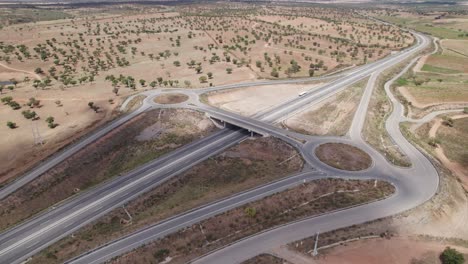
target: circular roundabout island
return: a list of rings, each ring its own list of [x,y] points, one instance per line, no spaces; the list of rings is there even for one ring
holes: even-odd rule
[[[186,95],[181,93],[165,93],[158,95],[154,98],[154,102],[160,104],[178,104],[186,101],[190,98]]]
[[[372,159],[367,153],[360,149],[354,146],[342,143],[327,143],[320,145],[316,148],[315,153],[319,160],[324,163],[332,167],[343,170],[352,171],[357,171],[364,170],[368,168],[372,165]]]

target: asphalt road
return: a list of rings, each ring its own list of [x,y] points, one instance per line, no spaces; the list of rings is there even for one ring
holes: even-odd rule
[[[365,116],[378,72],[371,76],[356,113],[349,134],[349,142],[367,151],[373,158],[374,163],[371,169],[359,174],[373,178],[388,181],[396,187],[396,193],[391,197],[384,200],[310,218],[287,224],[247,238],[197,259],[193,263],[213,264],[217,263],[230,264],[238,263],[254,257],[260,253],[279,246],[315,235],[318,232],[325,232],[397,214],[415,207],[429,200],[437,191],[439,180],[438,174],[432,163],[403,136],[399,128],[399,123],[407,120],[403,115],[403,107],[393,95],[390,89],[391,84],[403,74],[417,60],[415,59],[397,75],[385,84],[385,90],[391,101],[394,109],[385,123],[385,127],[392,139],[408,157],[413,165],[409,168],[398,168],[389,164],[384,157],[362,140],[361,134]],[[324,142],[330,141],[325,138]],[[337,141],[348,141],[343,139]]]
[[[116,207],[121,205],[203,160],[217,153],[247,137],[245,130],[224,129],[208,137],[183,147],[164,157],[133,171],[128,174],[96,187],[65,202],[53,210],[44,213],[6,232],[0,234],[0,263],[18,263],[61,238],[72,233],[80,227],[96,219]],[[366,65],[353,70],[348,74],[319,89],[312,91],[305,96],[296,98],[281,105],[256,117],[263,122],[259,122],[253,118],[241,118],[236,115],[220,111],[212,113],[220,115],[234,123],[242,121],[242,126],[254,131],[261,130],[284,139],[289,138],[267,124],[276,122],[282,118],[326,97],[362,79],[376,71],[380,71],[402,61],[409,56],[425,47],[428,41],[424,36],[416,34],[418,42],[414,47],[377,62]],[[410,197],[422,199],[423,195],[419,195],[433,192],[430,188],[421,192],[416,192],[407,186],[408,182],[400,185],[402,179],[394,176],[402,173],[394,173],[396,169],[390,166],[382,160],[375,162],[374,168],[383,169],[386,165],[393,174],[365,175],[359,175],[351,173],[342,173],[335,175],[336,171],[326,167],[322,167],[329,176],[382,178],[393,182],[398,188],[397,199],[403,192],[405,199],[416,200]],[[137,241],[127,238],[117,241],[121,247],[114,248],[115,255],[125,252],[167,233],[161,233],[156,230],[156,235],[147,230],[142,232],[142,236],[148,238]],[[105,247],[86,255],[86,260],[76,259],[80,263],[92,263],[93,259],[101,259],[113,256]],[[192,210],[201,214],[196,219],[201,219],[238,205],[234,200],[230,200],[215,210],[202,211]],[[424,164],[428,160],[417,151],[410,156],[417,161],[412,164],[419,174],[421,170],[417,160]],[[169,221],[165,228],[172,232],[184,224]],[[403,148],[412,152],[411,145],[405,146],[403,142]],[[405,141],[396,134],[395,138],[396,142]],[[261,195],[255,195],[245,200],[261,198]],[[282,186],[289,186],[290,182],[284,182]],[[313,175],[318,172],[308,172]],[[142,107],[149,107],[146,103]]]
[[[371,77],[355,116],[349,138],[324,138],[303,146],[310,160],[314,160],[312,148],[324,142],[335,141],[341,141],[356,145],[368,151],[374,158],[374,164],[371,168],[363,172],[345,172],[331,168],[321,163],[319,170],[327,173],[318,175],[314,178],[331,177],[386,180],[394,184],[397,190],[396,194],[387,199],[377,202],[304,220],[262,233],[236,243],[224,249],[212,253],[197,261],[197,263],[238,263],[256,255],[272,247],[312,235],[318,231],[322,232],[395,214],[417,206],[431,197],[436,191],[438,184],[438,177],[437,173],[429,161],[402,136],[399,130],[395,131],[401,117],[396,110],[387,122],[392,138],[398,142],[413,162],[413,166],[409,169],[400,169],[388,164],[383,156],[363,142],[360,136],[373,87],[377,76],[385,67],[377,67]],[[252,197],[241,194],[226,200],[222,200],[213,204],[196,209],[107,244],[97,249],[70,261],[70,263],[99,263],[116,256],[214,215],[245,203],[252,201]],[[273,111],[261,116],[257,116],[252,119],[238,116],[224,111],[217,111],[207,108],[202,108],[212,116],[258,132],[281,137],[281,131],[271,126],[254,119],[270,120],[281,117],[281,111]],[[307,94],[315,101],[320,100],[322,88],[320,92]],[[332,93],[344,83],[328,85],[327,89]],[[295,106],[292,111],[303,106],[300,102],[303,98],[292,100]],[[424,48],[428,43],[427,39],[420,39],[420,49]],[[351,76],[351,83],[366,77],[360,74],[358,78]],[[283,105],[288,108],[291,104],[291,100]],[[259,195],[251,195],[258,199],[265,196]],[[254,193],[259,190],[261,194],[263,190],[255,188]],[[421,175],[414,178],[410,175]],[[415,191],[415,186],[421,188]],[[392,64],[398,63],[393,60]],[[320,162],[315,161],[314,165]]]
[[[106,134],[110,131],[114,129],[148,109],[150,107],[146,106],[115,120],[76,143],[68,147],[39,164],[29,172],[10,183],[0,189],[0,200],[1,200],[44,173],[69,157],[87,145],[95,141]]]

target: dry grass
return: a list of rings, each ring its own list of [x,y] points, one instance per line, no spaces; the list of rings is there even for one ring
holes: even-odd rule
[[[292,117],[283,122],[283,125],[295,131],[306,134],[315,135],[327,135],[342,136],[346,134],[350,127],[364,88],[368,80],[364,80],[318,104],[312,108],[307,110]]]
[[[438,129],[436,137],[440,142],[440,144],[443,149],[446,156],[451,160],[461,164],[464,168],[468,169],[468,118],[461,118],[453,121],[453,127],[443,125]]]
[[[335,179],[327,179],[314,181],[268,197],[263,199],[229,211],[156,241],[124,255],[112,261],[112,263],[128,263],[131,259],[131,263],[149,263],[155,260],[155,255],[162,250],[169,252],[168,256],[173,258],[171,263],[185,263],[189,260],[241,238],[258,232],[267,228],[328,211],[381,198],[392,193],[394,189],[391,184],[382,182],[374,188],[374,181],[351,181]],[[336,192],[340,190],[344,192]]]
[[[273,256],[269,254],[261,254],[253,258],[243,262],[240,264],[287,264],[290,263],[286,261],[277,257]]]
[[[400,68],[396,67],[379,76],[377,80],[375,89],[374,89],[368,109],[364,126],[362,133],[363,139],[384,155],[388,161],[396,165],[406,167],[411,165],[409,160],[391,140],[385,128],[385,122],[391,110],[391,105],[384,89],[384,83],[392,77]]]
[[[397,231],[393,225],[393,222],[391,218],[382,219],[370,222],[338,229],[332,231],[321,233],[319,238],[318,245],[319,248],[344,241],[350,239],[369,236],[391,236]],[[301,253],[306,255],[310,255],[312,249],[310,245],[314,245],[316,238],[317,237],[313,236],[305,239],[293,242],[288,245],[290,249],[295,250]]]
[[[321,145],[317,148],[315,153],[320,160],[328,165],[339,169],[353,171],[357,171],[366,169],[370,167],[372,163],[372,159],[367,153],[360,149],[356,147],[349,145],[341,143],[326,143]]]
[[[426,62],[422,69],[424,71],[429,71],[439,73],[468,73],[468,56],[460,56],[459,54],[455,55],[441,54],[434,54],[429,57]]]
[[[178,93],[175,93],[171,94],[162,94],[158,96],[154,99],[155,102],[161,104],[176,104],[181,103],[187,101],[189,97],[187,95]]]
[[[187,110],[164,110],[159,120],[159,110],[152,111],[142,114],[93,143],[89,145],[60,164],[50,171],[42,175],[2,201],[0,208],[0,216],[2,220],[0,224],[0,229],[4,229],[39,212],[58,202],[75,194],[77,190],[83,190],[139,166],[194,140],[210,133],[215,129],[211,122],[200,113]]]
[[[75,234],[74,238],[66,238],[53,245],[43,253],[33,258],[33,263],[53,263],[62,261],[111,240],[190,209],[265,183],[285,176],[300,170],[302,166],[302,161],[295,149],[279,140],[272,138],[262,138],[254,140],[247,140],[217,156],[209,159],[194,167],[189,171],[180,175],[157,187],[153,190],[128,203],[125,208],[134,216],[131,224],[127,224],[128,216],[120,207],[99,220],[85,227]],[[51,252],[58,258],[54,261],[46,256]]]
[[[407,101],[415,101],[413,106],[421,108],[436,104],[450,104],[468,102],[468,77],[464,76],[443,76],[426,73],[419,73],[412,77],[403,79],[408,83],[404,86],[409,94]],[[421,82],[418,86],[417,83]]]
[[[4,23],[0,36],[0,62],[17,70],[33,72],[39,67],[44,72],[39,74],[43,80],[50,79],[51,83],[37,89],[33,88],[33,80],[38,78],[36,74],[27,74],[23,72],[0,71],[0,82],[14,77],[19,83],[13,91],[2,91],[6,95],[10,95],[22,105],[33,95],[44,103],[42,108],[36,110],[41,117],[53,116],[61,126],[50,130],[45,122],[38,122],[40,131],[47,143],[40,149],[33,146],[30,122],[22,117],[20,111],[14,111],[8,107],[0,107],[0,124],[11,120],[20,126],[13,131],[4,125],[0,126],[0,133],[8,136],[1,137],[0,174],[4,180],[15,177],[36,162],[51,154],[71,141],[77,133],[86,133],[97,124],[109,121],[112,112],[120,103],[122,98],[134,93],[154,87],[202,87],[242,82],[259,79],[309,76],[311,67],[315,76],[331,72],[346,66],[364,63],[364,56],[369,61],[377,60],[392,51],[401,49],[412,43],[412,38],[408,33],[364,19],[347,10],[312,6],[292,7],[245,4],[218,3],[214,4],[179,5],[171,6],[124,4],[117,6],[98,6],[64,9],[43,7],[14,9],[0,8],[0,23]],[[96,115],[86,105],[93,100],[102,110],[101,115]],[[122,80],[127,77],[133,77],[134,86]],[[112,84],[108,76],[113,76],[122,81]],[[297,71],[291,72],[292,62],[298,62]],[[56,107],[55,100],[60,100],[64,107]],[[38,20],[50,20],[31,23],[23,23]],[[278,73],[277,77],[272,76],[273,69]],[[201,81],[201,76],[206,77],[206,81]],[[60,19],[64,17],[73,17],[73,19]],[[197,73],[198,63],[201,68]]]

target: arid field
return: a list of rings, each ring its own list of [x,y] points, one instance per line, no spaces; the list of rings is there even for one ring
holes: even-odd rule
[[[468,260],[468,46],[468,6],[453,2],[345,1],[218,1],[214,2],[178,1],[35,3],[0,3],[0,190],[83,139],[126,117],[132,117],[92,140],[0,200],[0,242],[0,261],[9,242],[33,247],[25,263],[62,263],[117,239],[154,227],[152,239],[126,242],[132,244],[105,263],[187,263],[239,241],[255,241],[255,237],[286,226],[309,220],[331,230],[292,238],[294,231],[264,242],[268,245],[279,240],[284,244],[267,249],[241,264],[371,263],[454,264],[444,262],[441,252],[451,247]],[[39,231],[52,238],[50,243],[28,245],[43,238]],[[18,241],[3,236],[12,230],[19,232]],[[11,254],[24,249],[13,244]],[[83,222],[64,225],[82,217]],[[314,256],[315,244],[320,253]]]

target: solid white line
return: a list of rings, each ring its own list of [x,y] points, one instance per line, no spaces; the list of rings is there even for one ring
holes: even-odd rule
[[[38,237],[46,232],[63,223],[81,214],[95,206],[108,200],[115,196],[121,192],[130,188],[140,183],[163,170],[164,169],[171,166],[175,163],[177,163],[184,159],[189,158],[185,155],[178,159],[173,161],[142,177],[126,185],[119,189],[114,191],[103,197],[93,202],[69,215],[34,233],[26,237],[15,243],[0,251],[0,256],[5,254],[27,242]],[[237,133],[233,133],[219,139],[196,150],[187,156],[191,156],[212,147],[214,145],[218,144],[218,142],[225,140],[230,137],[237,136]]]

